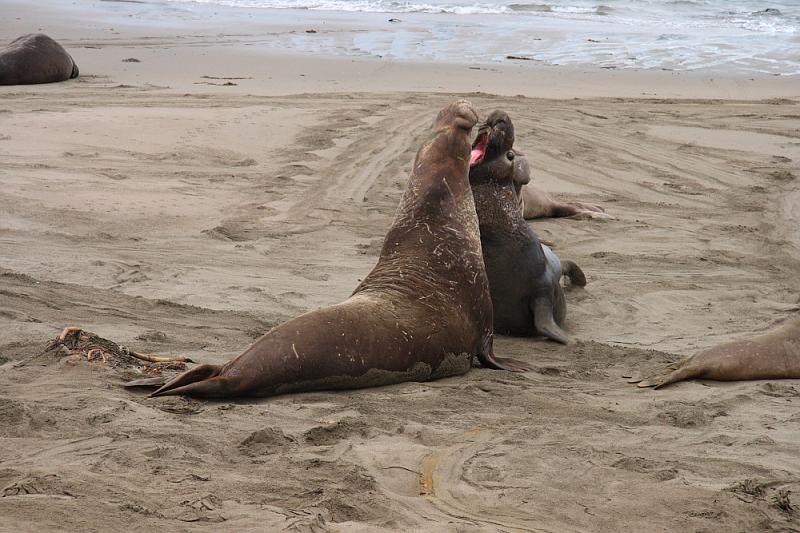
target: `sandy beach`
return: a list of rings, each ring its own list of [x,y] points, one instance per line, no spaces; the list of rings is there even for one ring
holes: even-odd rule
[[[636,389],[623,378],[720,343],[765,331],[800,312],[800,84],[797,76],[726,76],[716,73],[536,66],[529,62],[439,63],[295,52],[280,47],[310,29],[337,35],[387,23],[382,13],[367,21],[318,14],[254,16],[223,9],[186,18],[132,2],[48,2],[46,10],[10,1],[0,5],[0,43],[30,31],[44,31],[64,44],[82,70],[79,79],[49,85],[0,88],[0,531],[476,531],[799,531],[800,525],[800,382],[796,381],[686,382],[658,391]],[[562,257],[576,261],[588,275],[588,285],[567,290],[570,345],[498,336],[495,352],[529,362],[534,370],[521,374],[475,368],[463,377],[355,391],[296,394],[261,400],[208,402],[184,398],[150,399],[120,387],[133,374],[94,363],[35,357],[66,326],[77,326],[140,350],[218,364],[236,355],[271,327],[301,313],[344,300],[373,266],[407,180],[413,158],[439,108],[455,98],[467,98],[484,114],[503,108],[515,119],[518,147],[532,159],[535,184],[559,198],[602,204],[616,220],[542,220],[531,225]]]

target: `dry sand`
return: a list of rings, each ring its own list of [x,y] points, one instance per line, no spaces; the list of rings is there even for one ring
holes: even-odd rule
[[[622,376],[768,328],[799,311],[800,98],[785,80],[708,80],[641,73],[584,73],[554,69],[478,71],[459,66],[418,67],[407,64],[378,67],[373,60],[333,62],[314,57],[275,57],[281,85],[277,88],[253,68],[244,47],[221,47],[220,56],[198,63],[197,48],[166,40],[155,49],[135,35],[116,44],[64,17],[51,16],[52,36],[98,48],[69,47],[84,74],[78,80],[46,86],[0,88],[0,528],[4,531],[246,531],[800,531],[800,384],[796,381],[680,384],[658,392],[628,386]],[[469,87],[472,75],[480,75],[485,92],[553,97],[467,95],[483,112],[504,108],[516,120],[518,144],[533,160],[536,184],[561,198],[597,202],[618,218],[611,221],[548,220],[532,226],[587,272],[589,284],[568,292],[570,347],[533,339],[497,338],[496,352],[528,361],[535,369],[523,375],[475,368],[464,377],[351,392],[300,394],[255,401],[206,402],[182,398],[148,399],[118,386],[131,374],[92,363],[73,364],[33,356],[66,325],[77,325],[124,344],[162,354],[186,354],[201,362],[223,362],[271,326],[302,312],[343,300],[373,265],[418,148],[437,109]],[[286,74],[300,65],[338,82],[319,86]],[[254,77],[235,86],[196,85],[215,75]],[[521,77],[540,80],[527,91],[507,90]],[[0,38],[9,40],[19,28],[4,18]],[[214,35],[196,37],[210,55],[217,48]],[[683,98],[636,99],[642,92]],[[168,64],[148,60],[167,53],[176,58]]]

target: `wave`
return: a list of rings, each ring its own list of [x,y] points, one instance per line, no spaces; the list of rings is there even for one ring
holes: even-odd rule
[[[605,5],[589,6],[556,5],[546,4],[522,4],[517,3],[506,6],[509,11],[516,12],[520,12],[576,14],[586,14],[607,15],[613,13],[613,8]]]
[[[179,2],[193,11],[191,4],[235,6],[241,8],[268,8],[306,11],[314,21],[339,17],[322,11],[389,13],[410,13],[401,18],[411,23],[340,32],[329,38],[293,33],[286,38],[276,37],[282,48],[310,51],[329,50],[332,54],[366,55],[387,58],[440,61],[451,58],[457,62],[483,62],[506,61],[509,56],[535,59],[538,64],[559,65],[592,65],[599,68],[634,68],[675,70],[722,69],[729,71],[786,75],[800,74],[796,28],[800,26],[800,7],[795,0],[771,0],[772,9],[765,8],[762,0],[482,0],[478,4],[462,0],[149,0],[155,3]],[[264,20],[286,18],[267,11],[263,15]],[[457,14],[460,18],[438,17],[440,13]],[[349,21],[357,17],[347,13],[341,19]],[[507,38],[494,40],[499,31]],[[288,12],[289,19],[302,16]],[[206,12],[216,17],[216,8]],[[432,13],[413,17],[412,13]]]
[[[590,0],[541,1],[508,3],[510,0],[499,0],[470,3],[465,0],[430,0],[423,2],[404,0],[171,0],[176,2],[251,8],[292,9],[319,11],[477,15],[494,15],[499,14],[561,19],[594,20],[629,26],[643,26],[703,30],[711,28],[736,29],[759,33],[796,33],[800,27],[800,9],[795,0],[776,0],[770,3],[777,7],[766,7],[758,0],[607,0],[612,6]]]
[[[505,4],[501,3],[420,3],[392,0],[172,0],[185,3],[213,4],[234,7],[313,10],[328,11],[406,13],[433,13],[466,15],[471,14],[547,13],[566,15],[608,15],[614,10],[610,7],[605,5],[584,6],[578,5],[541,4],[537,3],[528,4],[522,3]]]

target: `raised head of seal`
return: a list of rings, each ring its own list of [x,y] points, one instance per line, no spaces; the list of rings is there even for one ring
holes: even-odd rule
[[[76,78],[79,74],[79,70],[73,59],[61,45],[47,35],[40,33],[24,35],[14,40],[5,48],[0,51],[0,85],[14,85],[47,83],[63,81],[72,78]]]
[[[475,355],[486,367],[522,370],[524,365],[493,356],[492,307],[481,251],[478,223],[468,179],[471,131],[478,117],[470,104],[461,101],[447,106],[437,116],[432,139],[422,146],[415,160],[408,185],[383,246],[378,263],[345,302],[301,315],[270,330],[240,355],[224,365],[202,365],[176,377],[155,392],[154,396],[182,394],[205,397],[266,396],[296,391],[369,387],[405,381],[423,381],[467,372]]]
[[[529,169],[526,155],[513,148],[514,128],[508,114],[502,111],[494,111],[480,127],[471,152],[469,181],[472,187],[479,223],[483,257],[488,277],[494,312],[494,330],[499,333],[524,336],[541,335],[566,344],[568,337],[562,328],[566,315],[566,303],[560,279],[565,273],[574,284],[583,286],[587,282],[583,273],[573,261],[561,261],[549,247],[543,245],[524,219],[519,206],[519,191],[529,178]]]
[[[518,200],[518,206],[524,219],[565,217],[611,219],[615,218],[605,212],[603,208],[596,205],[582,202],[560,202],[552,199],[547,193],[531,184],[531,173],[528,159],[524,158],[515,162],[513,158],[522,152],[514,149],[515,134],[514,125],[506,112],[496,110],[489,119],[495,121],[492,138],[488,140],[484,151],[472,151],[472,166],[489,160],[497,168],[491,169],[486,164],[482,165],[485,172],[500,172],[501,167],[514,166],[514,185]],[[500,156],[504,154],[508,157],[505,160]]]
[[[764,379],[800,379],[800,318],[795,318],[767,333],[736,341],[715,346],[644,376],[630,379],[629,383],[637,383],[639,387],[647,387],[660,388],[676,382],[692,379],[704,379],[720,381],[738,381]]]

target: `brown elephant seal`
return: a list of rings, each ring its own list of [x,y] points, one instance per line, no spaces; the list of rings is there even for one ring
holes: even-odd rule
[[[14,40],[5,48],[0,51],[0,85],[12,85],[35,84],[57,82],[75,78],[79,75],[79,70],[73,59],[61,45],[45,34],[38,33],[24,35]]]
[[[768,333],[747,339],[719,345],[667,366],[660,370],[643,378],[630,379],[629,383],[637,383],[639,387],[653,387],[657,389],[676,382],[691,379],[703,379],[721,381],[731,381],[769,379],[800,379],[800,318],[796,318]]]
[[[580,202],[561,202],[554,200],[543,191],[529,183],[530,177],[529,173],[518,186],[520,207],[522,211],[524,219],[571,217],[577,219],[613,219],[616,218],[605,212],[603,208],[597,205]]]
[[[204,397],[265,396],[297,391],[370,387],[406,381],[424,381],[468,372],[474,355],[487,367],[523,371],[523,364],[493,357],[492,306],[481,253],[478,223],[468,178],[471,130],[477,121],[477,114],[467,102],[457,102],[442,110],[435,121],[435,136],[420,149],[415,160],[409,183],[384,243],[378,263],[345,302],[301,315],[270,330],[240,355],[224,365],[202,365],[176,377],[154,392],[153,396],[181,394]]]
[[[568,337],[562,328],[566,315],[566,301],[560,282],[562,274],[567,275],[574,284],[584,287],[586,279],[580,268],[573,261],[561,261],[551,249],[541,243],[537,236],[524,219],[520,210],[516,177],[520,174],[528,174],[528,162],[524,154],[513,149],[514,134],[513,125],[504,111],[494,111],[480,128],[471,152],[469,177],[478,216],[483,257],[488,278],[494,312],[494,330],[498,333],[522,336],[542,335],[558,342],[567,343]]]

